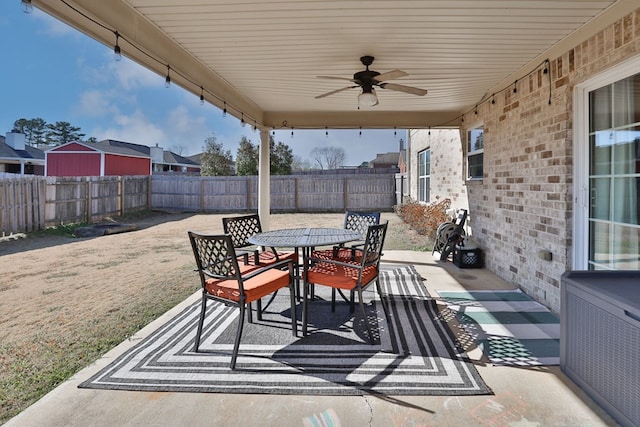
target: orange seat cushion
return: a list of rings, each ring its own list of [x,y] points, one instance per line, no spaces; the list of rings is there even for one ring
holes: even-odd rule
[[[261,266],[269,265],[278,262],[290,259],[296,262],[298,261],[295,255],[295,252],[278,252],[278,259],[272,251],[262,251],[258,253],[258,261]],[[250,264],[255,264],[254,254],[249,254],[248,260]],[[238,257],[242,269],[242,264],[244,264],[244,255]]]
[[[247,303],[254,301],[272,293],[283,287],[288,287],[290,277],[288,271],[279,270],[274,268],[259,274],[247,280],[243,281],[243,285]],[[240,296],[239,283],[235,280],[223,280],[212,278],[208,278],[205,283],[205,289],[209,294],[232,301],[239,302]]]
[[[350,262],[355,261],[359,265],[362,258],[362,250],[358,249],[344,248],[337,248],[337,250],[331,249],[322,250],[314,251],[312,254],[312,258],[316,258],[328,260],[334,259],[343,262]],[[351,259],[352,255],[355,255],[354,259]]]
[[[352,290],[357,286],[359,268],[355,268],[324,262],[320,262],[309,269],[307,278],[309,283],[328,286],[341,289]],[[365,285],[372,281],[378,274],[378,270],[375,264],[364,268],[362,275],[362,285]]]

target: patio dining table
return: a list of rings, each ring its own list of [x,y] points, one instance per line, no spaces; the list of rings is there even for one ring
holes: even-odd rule
[[[302,278],[304,289],[303,294],[305,298],[307,294],[307,275],[311,253],[315,247],[334,245],[360,240],[361,236],[359,232],[342,228],[329,228],[320,227],[316,228],[300,228],[282,229],[258,233],[248,238],[249,242],[255,245],[267,247],[284,248],[293,248],[298,258],[301,248],[302,252],[303,267]],[[308,313],[304,309],[302,322],[303,326],[303,336],[306,335],[306,329]],[[306,307],[305,303],[302,307]]]

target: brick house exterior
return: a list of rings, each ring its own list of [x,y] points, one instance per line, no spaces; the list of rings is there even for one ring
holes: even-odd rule
[[[583,186],[576,192],[574,185],[587,180],[584,163],[589,163],[579,154],[589,149],[588,120],[584,109],[587,101],[579,96],[585,86],[596,80],[608,84],[607,76],[628,71],[620,79],[640,73],[640,8],[546,63],[549,74],[541,67],[506,89],[485,100],[472,110],[464,113],[461,130],[431,129],[431,136],[426,129],[410,131],[408,158],[411,196],[417,198],[417,154],[426,148],[431,150],[430,195],[452,198],[454,208],[469,207],[469,229],[485,253],[485,266],[558,313],[560,309],[560,277],[566,270],[586,269],[584,262],[586,225],[583,210],[587,210],[590,203]],[[484,130],[483,176],[479,179],[467,179],[466,136],[468,131],[479,124]],[[638,104],[640,94],[627,95]]]

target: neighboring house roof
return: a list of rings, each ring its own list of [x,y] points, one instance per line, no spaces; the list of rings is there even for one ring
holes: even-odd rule
[[[97,144],[104,146],[116,148],[121,148],[136,151],[145,155],[150,155],[150,147],[145,145],[138,144],[121,141],[109,139],[103,140],[96,143]]]
[[[381,165],[379,164],[392,165],[397,165],[399,160],[399,152],[391,152],[389,153],[378,153],[375,159],[369,162],[371,167],[371,165],[375,166],[376,164]]]
[[[184,157],[180,155],[174,153],[170,151],[163,151],[163,159],[166,164],[177,164],[187,166],[195,167],[199,167],[201,163],[192,160],[188,157]]]
[[[198,164],[199,165],[201,165],[201,157],[203,153],[200,153],[186,157],[190,160]]]
[[[44,161],[45,156],[43,151],[34,147],[25,144],[25,150],[17,150],[11,147],[6,143],[6,139],[4,136],[0,136],[0,159],[27,159],[35,161]]]

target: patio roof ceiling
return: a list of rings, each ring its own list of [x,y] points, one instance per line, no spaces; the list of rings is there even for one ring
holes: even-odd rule
[[[31,0],[34,5],[112,48],[115,44],[117,31],[122,54],[165,77],[169,66],[172,81],[222,109],[226,106],[229,113],[259,127],[330,128],[416,128],[458,124],[460,115],[493,94],[504,90],[540,66],[547,58],[553,59],[636,8],[638,0],[469,0],[465,1],[381,0],[356,1],[352,0],[112,0]],[[383,73],[397,68],[410,74],[389,82],[428,89],[426,97],[378,88],[379,105],[366,109],[357,109],[357,87],[318,100],[315,96],[350,85],[349,81],[318,79],[319,75],[348,78],[364,68],[359,59],[364,54],[377,58],[370,68]]]

